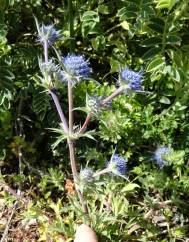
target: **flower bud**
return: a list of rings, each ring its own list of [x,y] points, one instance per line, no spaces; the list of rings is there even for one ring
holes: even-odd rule
[[[80,175],[79,176],[81,181],[83,181],[85,183],[90,183],[94,180],[93,175],[93,170],[89,168],[84,168],[84,169],[80,171]]]
[[[54,25],[46,25],[42,24],[38,29],[38,41],[42,43],[47,42],[49,43],[47,44],[53,45],[60,37],[60,31],[57,31],[54,27]]]
[[[92,96],[87,95],[87,102],[86,104],[87,106],[90,110],[91,111],[95,113],[98,113],[100,111],[101,105],[102,97],[96,95]]]
[[[167,162],[165,156],[169,154],[170,154],[171,151],[170,148],[166,147],[160,147],[156,149],[154,157],[156,161],[156,162],[159,166],[161,169]]]
[[[127,68],[123,70],[122,70],[120,74],[121,80],[122,82],[127,84],[128,85],[128,89],[129,89],[136,91],[140,91],[141,89],[141,85],[143,80],[142,79],[142,73],[140,72],[135,72]]]
[[[112,156],[110,161],[108,163],[107,168],[109,168],[111,172],[117,175],[125,175],[126,173],[126,167],[127,159],[126,159],[122,157],[117,154],[113,154],[113,156]]]

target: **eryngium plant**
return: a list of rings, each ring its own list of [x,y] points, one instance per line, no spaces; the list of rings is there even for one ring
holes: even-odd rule
[[[43,45],[43,57],[39,59],[39,65],[42,76],[39,77],[41,86],[43,86],[46,92],[50,94],[54,103],[61,122],[60,125],[60,129],[52,129],[62,135],[61,138],[55,143],[57,144],[66,138],[69,149],[70,163],[74,180],[76,190],[84,212],[88,213],[87,203],[83,196],[83,187],[89,183],[92,183],[95,178],[105,174],[109,173],[123,177],[126,175],[126,165],[127,159],[119,155],[114,153],[111,158],[106,164],[106,168],[100,171],[93,171],[91,168],[87,167],[78,172],[77,167],[77,162],[75,152],[76,147],[75,146],[76,140],[83,136],[90,138],[93,138],[90,131],[86,131],[88,125],[93,115],[95,115],[103,108],[108,106],[116,96],[122,94],[126,95],[127,90],[137,91],[141,90],[142,78],[141,74],[128,69],[119,70],[119,87],[112,94],[105,98],[96,96],[92,97],[87,96],[86,104],[87,116],[83,125],[78,128],[74,129],[73,113],[75,109],[73,106],[73,87],[74,87],[84,80],[90,77],[91,70],[90,65],[83,55],[75,54],[71,53],[64,57],[60,55],[53,44],[61,37],[60,32],[55,29],[53,25],[44,26],[44,24],[39,25],[37,19],[36,22],[38,33],[38,41]],[[67,120],[65,113],[60,104],[56,91],[60,85],[65,85],[68,89],[68,112],[69,116]],[[56,58],[49,57],[49,47],[54,50]]]

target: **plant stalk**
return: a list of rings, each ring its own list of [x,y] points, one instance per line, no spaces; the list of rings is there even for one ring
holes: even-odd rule
[[[49,46],[47,41],[44,41],[43,45],[44,49],[44,54],[45,62],[48,63],[48,48]]]
[[[73,132],[73,91],[72,86],[70,81],[68,81],[68,95],[69,111],[69,133],[72,134]]]
[[[75,148],[74,141],[68,138],[67,141],[69,148],[70,160],[72,172],[74,180],[75,187],[79,198],[83,209],[84,213],[88,214],[88,209],[85,201],[84,200],[83,196],[81,192],[77,187],[77,183],[78,177],[77,169],[75,155]],[[69,130],[66,119],[64,115],[57,96],[52,90],[49,90],[49,94],[50,93],[52,98],[54,102],[58,113],[61,121],[63,125],[63,128],[65,133],[69,133]]]
[[[61,121],[62,123],[64,132],[67,134],[69,133],[69,129],[68,126],[67,121],[63,112],[59,101],[57,95],[53,92],[55,91],[49,90],[49,92],[53,100],[55,105]]]
[[[84,123],[80,129],[78,133],[81,134],[83,134],[85,131],[89,123],[90,122],[93,115],[93,112],[90,112],[87,116]]]
[[[73,140],[69,138],[68,138],[67,142],[68,142],[70,156],[70,160],[72,172],[74,178],[74,182],[76,190],[80,200],[83,210],[85,214],[88,214],[88,209],[87,205],[85,201],[82,193],[77,186],[78,177],[77,166],[76,158],[75,153],[75,144]],[[69,20],[70,41],[70,53],[74,53],[75,46],[74,39],[74,24],[73,9],[72,0],[68,0],[68,4]],[[68,93],[69,113],[69,134],[72,135],[73,133],[73,125],[74,121],[73,114],[73,88],[71,82],[72,81],[68,81]]]
[[[101,103],[102,108],[104,106],[114,98],[117,96],[122,92],[123,92],[124,89],[121,85],[119,88],[114,91],[111,95],[106,98],[101,102]]]
[[[111,169],[110,168],[106,168],[98,172],[97,172],[92,176],[94,177],[98,177],[106,173],[111,172]]]
[[[78,178],[78,174],[77,169],[75,155],[75,148],[74,141],[73,141],[69,139],[67,141],[69,146],[70,160],[72,172],[74,179],[75,188],[81,203],[83,210],[85,214],[88,214],[88,208],[83,196],[82,192],[80,190],[77,185]]]

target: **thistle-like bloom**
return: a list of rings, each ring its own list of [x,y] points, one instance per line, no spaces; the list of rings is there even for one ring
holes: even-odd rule
[[[47,62],[43,62],[40,58],[39,61],[39,67],[43,75],[48,74],[46,75],[54,74],[52,73],[57,72],[59,67],[56,65],[54,63],[52,59]]]
[[[159,166],[161,169],[166,163],[166,161],[165,156],[169,154],[170,154],[171,151],[170,148],[166,147],[160,147],[156,149],[154,157],[156,161],[156,162]]]
[[[98,113],[100,111],[101,105],[102,97],[96,95],[92,96],[87,95],[86,100],[86,104],[89,110],[95,113]]]
[[[107,168],[110,169],[111,172],[117,175],[121,175],[124,176],[126,173],[126,167],[127,159],[126,159],[122,157],[117,154],[113,154],[110,161],[108,163]]]
[[[62,82],[66,82],[71,81],[72,84],[74,84],[84,78],[88,78],[91,70],[88,63],[84,58],[82,55],[79,55],[69,54],[64,58],[62,58],[62,62],[64,67],[64,69],[61,73],[60,77]]]
[[[142,73],[140,72],[136,72],[131,70],[127,68],[123,70],[122,70],[120,74],[121,78],[121,80],[127,84],[129,89],[135,90],[136,91],[140,91],[141,89],[141,85],[143,80],[142,79]]]
[[[84,169],[80,171],[80,175],[79,176],[82,182],[83,181],[85,183],[89,183],[93,181],[94,179],[93,174],[93,170],[89,168],[84,168]]]
[[[49,45],[53,45],[60,37],[60,31],[57,31],[54,27],[54,25],[46,25],[42,24],[40,27],[38,26],[37,25],[38,29],[38,41],[42,43],[47,42],[48,42]]]

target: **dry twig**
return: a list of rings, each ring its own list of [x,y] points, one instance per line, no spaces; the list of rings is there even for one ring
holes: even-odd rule
[[[7,240],[8,232],[10,227],[11,221],[13,217],[14,213],[16,209],[16,207],[18,203],[18,201],[16,201],[13,206],[12,209],[12,211],[8,220],[4,231],[1,239],[0,242],[3,242]]]

